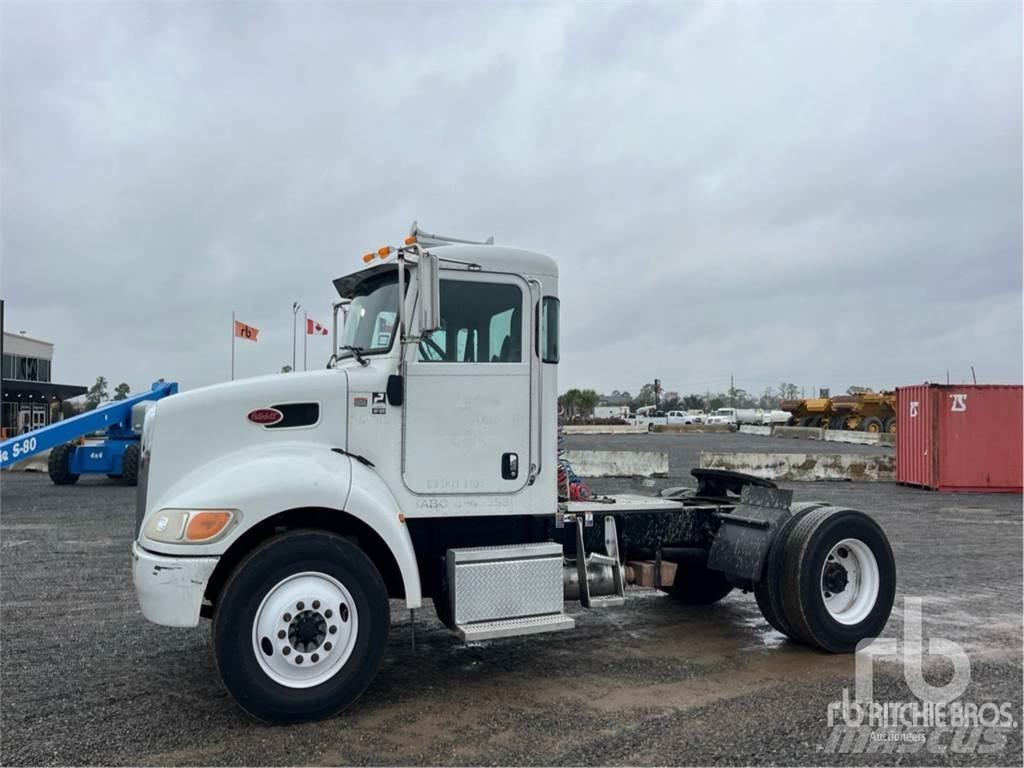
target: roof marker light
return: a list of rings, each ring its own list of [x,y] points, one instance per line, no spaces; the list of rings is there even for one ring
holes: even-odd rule
[[[414,235],[410,235],[404,239],[404,245],[409,246],[417,243],[417,237]]]
[[[372,252],[368,252],[362,256],[363,262],[369,264],[373,259],[375,254]]]
[[[381,260],[386,259],[392,250],[390,246],[385,246],[377,250],[377,254]]]

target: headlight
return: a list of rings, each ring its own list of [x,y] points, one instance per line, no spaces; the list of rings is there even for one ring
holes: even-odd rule
[[[162,509],[150,516],[144,531],[145,537],[155,541],[171,543],[208,543],[221,538],[240,518],[240,511],[232,509],[201,510],[197,509]]]

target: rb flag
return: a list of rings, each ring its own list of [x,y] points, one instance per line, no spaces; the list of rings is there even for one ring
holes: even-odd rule
[[[327,328],[310,318],[306,318],[306,335],[320,335],[327,336],[328,332]]]
[[[258,340],[259,329],[236,320],[234,322],[234,336],[255,342],[259,341]]]

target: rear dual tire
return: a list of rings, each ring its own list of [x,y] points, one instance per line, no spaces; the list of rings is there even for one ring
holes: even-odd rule
[[[672,586],[662,587],[664,591],[679,602],[688,605],[710,605],[716,603],[732,592],[733,586],[727,581],[724,573],[707,568],[704,561],[680,557]]]
[[[755,586],[755,594],[759,607],[769,624],[795,641],[835,653],[853,652],[861,640],[877,637],[885,627],[894,602],[896,577],[894,558],[885,534],[874,520],[860,512],[827,506],[809,506],[796,511],[779,532],[769,552],[764,580]]]

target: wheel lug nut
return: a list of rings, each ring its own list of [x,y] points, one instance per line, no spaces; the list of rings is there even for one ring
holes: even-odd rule
[[[284,629],[280,629],[278,633],[278,638],[283,640],[286,636],[286,632]]]
[[[295,659],[296,664],[302,664],[303,662],[303,656],[301,655],[297,655]]]
[[[333,612],[329,609],[328,609],[324,612],[324,616],[329,619],[333,616]]]
[[[324,645],[324,650],[329,652],[332,648],[332,643],[327,641]]]
[[[312,604],[312,607],[314,610],[319,609],[320,605],[320,601],[314,600]]]
[[[300,601],[297,604],[297,610],[302,611],[304,608],[304,602]]]
[[[284,622],[291,622],[292,618],[292,617],[290,613],[285,613],[283,617]]]
[[[282,648],[282,654],[286,656],[290,654],[291,652],[291,648],[287,646],[286,646]]]
[[[315,663],[319,661],[319,656],[316,652],[311,655],[311,660],[314,664]]]
[[[335,634],[337,630],[336,626],[333,625],[329,627],[329,631],[331,634]]]

